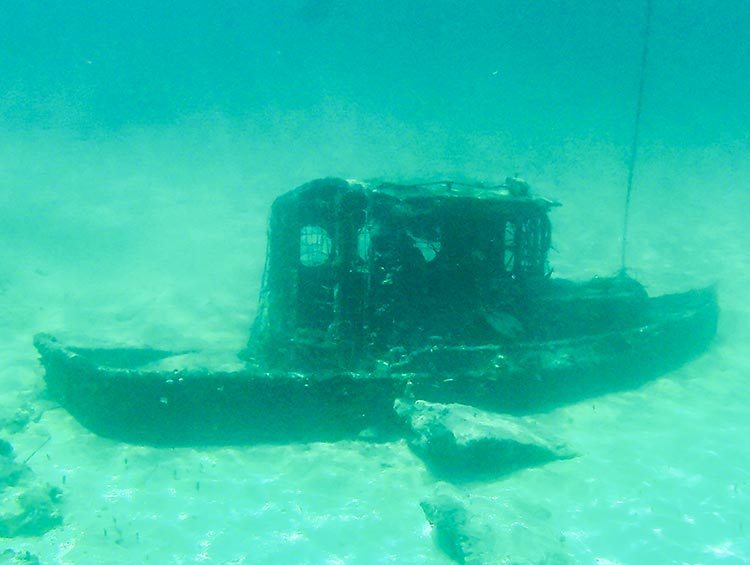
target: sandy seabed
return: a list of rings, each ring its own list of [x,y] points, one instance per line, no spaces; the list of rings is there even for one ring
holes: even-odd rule
[[[558,276],[585,278],[617,270],[622,189],[622,160],[589,143],[567,144],[549,155],[514,153],[498,156],[487,149],[490,140],[475,140],[461,148],[464,160],[442,147],[417,146],[405,154],[410,132],[402,132],[398,160],[372,147],[351,147],[346,140],[322,153],[303,140],[277,155],[273,146],[240,142],[232,132],[212,131],[199,143],[195,127],[184,132],[133,132],[116,140],[76,139],[52,133],[37,133],[3,144],[0,154],[0,366],[2,434],[40,480],[61,488],[63,524],[39,538],[2,539],[0,549],[28,550],[45,563],[449,563],[435,544],[418,502],[435,488],[435,481],[402,442],[170,449],[128,445],[96,437],[44,397],[43,374],[31,342],[35,332],[48,331],[72,340],[240,350],[252,319],[264,259],[266,214],[274,196],[316,176],[431,178],[445,174],[500,180],[509,172],[525,171],[538,192],[564,201],[564,207],[553,212],[555,253],[550,257]],[[750,281],[746,224],[750,167],[736,148],[683,151],[644,150],[634,195],[629,258],[632,273],[654,294],[718,282],[722,312],[718,336],[706,355],[640,389],[590,400],[545,415],[580,457],[521,472],[502,480],[464,486],[467,493],[516,503],[519,524],[541,524],[558,535],[565,549],[578,563],[668,564],[748,563],[750,538],[745,522],[750,514],[749,391]],[[24,413],[32,415],[27,424],[13,428],[6,423]]]

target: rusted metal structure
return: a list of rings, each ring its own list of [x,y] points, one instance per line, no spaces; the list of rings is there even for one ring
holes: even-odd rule
[[[110,348],[70,347],[45,334],[36,337],[50,393],[88,428],[107,436],[136,442],[165,445],[326,440],[357,436],[365,430],[377,430],[373,437],[392,437],[402,426],[392,409],[395,399],[404,396],[436,402],[458,402],[490,410],[524,414],[640,384],[704,351],[715,334],[718,312],[716,293],[712,287],[651,298],[641,284],[624,274],[578,282],[553,277],[547,260],[552,238],[548,214],[557,203],[533,196],[525,182],[510,178],[497,187],[448,182],[415,185],[371,184],[329,178],[312,181],[278,198],[273,205],[269,225],[267,260],[257,314],[243,358],[245,369],[230,371],[203,366],[174,370],[178,354],[146,348]]]

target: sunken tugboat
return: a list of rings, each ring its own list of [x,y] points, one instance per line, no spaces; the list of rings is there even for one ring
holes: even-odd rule
[[[279,197],[272,206],[266,263],[258,311],[246,349],[240,353],[245,368],[232,371],[213,370],[208,366],[174,371],[178,353],[142,348],[72,348],[43,333],[36,337],[50,393],[85,426],[102,435],[133,442],[168,445],[331,440],[372,433],[383,439],[399,433],[402,425],[393,410],[394,401],[403,396],[435,402],[461,403],[492,411],[519,414],[537,412],[607,392],[634,387],[703,353],[716,332],[718,309],[713,287],[651,298],[641,284],[624,274],[579,283],[553,277],[547,261],[551,238],[549,211],[558,204],[532,196],[526,183],[514,178],[495,188],[446,181],[419,185],[372,185],[330,178],[313,181]]]

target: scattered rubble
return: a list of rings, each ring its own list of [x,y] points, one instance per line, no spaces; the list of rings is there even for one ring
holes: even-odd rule
[[[443,404],[397,399],[394,408],[401,418],[405,420],[412,433],[408,441],[413,452],[421,458],[436,477],[456,483],[461,482],[499,478],[519,470],[548,463],[553,461],[572,458],[577,456],[562,443],[552,437],[549,431],[533,418],[494,414],[461,404]]]
[[[28,537],[41,536],[50,530],[62,524],[62,517],[58,508],[62,493],[60,489],[39,481],[25,462],[21,463],[16,462],[11,444],[0,439],[0,538]]]
[[[422,501],[420,505],[427,519],[432,526],[436,544],[450,558],[461,565],[486,565],[492,563],[515,565],[573,565],[575,561],[566,549],[564,537],[551,525],[549,512],[540,507],[537,512],[529,513],[526,502],[523,508],[515,500],[502,500],[481,496],[464,494],[449,484],[439,482],[433,495]]]
[[[12,549],[5,549],[0,556],[0,565],[40,565],[40,561],[38,557],[28,551],[16,551]]]

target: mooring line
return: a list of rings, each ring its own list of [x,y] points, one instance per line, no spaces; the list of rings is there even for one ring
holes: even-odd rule
[[[645,74],[648,56],[649,45],[651,26],[652,0],[646,0],[646,11],[644,37],[644,41],[641,62],[634,128],[628,171],[627,185],[624,214],[621,253],[621,274],[626,274],[626,258],[629,214],[634,173],[637,157],[638,142],[643,101],[643,97],[645,81]]]

